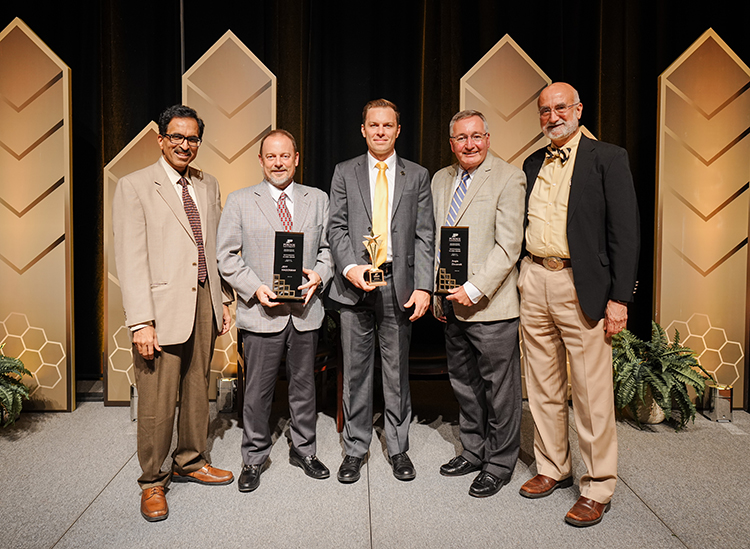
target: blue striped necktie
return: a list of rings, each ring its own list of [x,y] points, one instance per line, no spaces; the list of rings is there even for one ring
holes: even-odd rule
[[[467,191],[467,184],[469,176],[468,171],[464,171],[458,186],[453,195],[448,212],[446,223],[447,226],[454,226],[457,220],[459,209]]]

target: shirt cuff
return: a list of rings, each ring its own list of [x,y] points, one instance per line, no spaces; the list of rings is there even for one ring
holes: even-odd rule
[[[146,322],[148,323],[143,323],[128,327],[132,331],[130,332],[135,332],[139,330],[148,326],[153,326],[153,322]]]
[[[463,284],[464,289],[467,295],[474,305],[481,299],[483,295],[472,283],[467,281],[467,282]]]

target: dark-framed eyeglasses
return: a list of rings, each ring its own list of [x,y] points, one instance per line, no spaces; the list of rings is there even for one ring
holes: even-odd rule
[[[538,111],[540,118],[545,118],[551,115],[553,109],[557,115],[560,116],[564,115],[569,109],[576,106],[580,104],[580,102],[576,102],[568,105],[562,104],[557,105],[551,109],[550,107],[541,107]]]
[[[188,146],[192,148],[196,148],[201,145],[202,139],[196,136],[184,136],[181,134],[164,134],[163,137],[169,139],[170,143],[176,146],[181,145],[187,139]]]
[[[482,141],[486,137],[487,133],[475,133],[469,136],[463,134],[455,137],[449,138],[459,145],[464,145],[470,140],[475,143]]]

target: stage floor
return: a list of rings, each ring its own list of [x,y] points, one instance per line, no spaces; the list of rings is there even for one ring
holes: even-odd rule
[[[735,410],[733,424],[715,424],[700,416],[681,433],[663,424],[639,431],[626,422],[618,422],[619,452],[619,479],[612,506],[600,525],[580,530],[564,523],[563,517],[579,495],[577,486],[560,490],[540,501],[522,498],[517,491],[536,471],[532,458],[533,423],[524,402],[521,455],[511,481],[495,497],[479,500],[467,495],[473,475],[449,479],[438,474],[439,466],[454,456],[459,448],[456,404],[447,381],[412,381],[415,416],[411,428],[411,456],[418,473],[414,482],[397,482],[387,461],[379,411],[373,443],[360,481],[352,485],[340,484],[334,477],[344,452],[336,430],[331,401],[318,416],[318,456],[332,471],[331,479],[316,482],[288,463],[288,420],[284,383],[279,381],[272,418],[277,438],[259,489],[249,494],[239,493],[236,485],[208,487],[191,483],[173,484],[167,495],[171,516],[165,521],[150,524],[140,517],[135,425],[129,421],[129,408],[106,407],[100,402],[83,401],[74,413],[24,413],[14,427],[0,431],[0,482],[3,504],[1,548],[109,548],[148,547],[417,548],[527,547],[532,548],[706,548],[747,547],[749,536],[747,480],[750,476],[750,414]],[[239,474],[241,432],[233,416],[212,411],[209,446],[212,464]],[[583,472],[571,413],[570,430],[576,479]]]

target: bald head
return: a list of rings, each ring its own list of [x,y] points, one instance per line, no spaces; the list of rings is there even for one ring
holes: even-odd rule
[[[546,137],[550,139],[555,146],[559,147],[565,144],[577,134],[579,127],[579,122],[582,112],[582,106],[578,93],[571,85],[561,82],[556,82],[543,89],[537,101],[539,111],[541,128]]]

